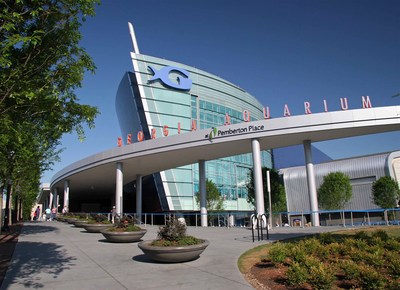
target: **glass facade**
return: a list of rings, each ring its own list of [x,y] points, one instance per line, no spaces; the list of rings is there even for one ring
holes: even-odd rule
[[[193,130],[210,128],[222,126],[228,121],[232,124],[243,123],[243,111],[246,110],[250,115],[251,120],[262,120],[262,105],[252,96],[240,88],[220,78],[198,69],[181,64],[140,54],[132,53],[132,60],[134,68],[134,73],[128,73],[121,82],[116,99],[117,113],[123,136],[130,134],[135,137],[138,130],[142,131],[146,139],[155,138],[162,138],[168,135],[189,133]],[[246,200],[247,194],[246,185],[249,171],[252,167],[252,157],[250,153],[206,162],[206,177],[214,182],[225,200],[224,209],[232,211],[253,210]],[[199,209],[195,199],[195,194],[199,189],[198,180],[199,173],[197,164],[167,170],[153,175],[162,211],[194,211]],[[179,69],[187,73],[192,84],[189,90],[182,90],[178,88],[171,87],[170,82],[174,82],[179,85],[179,78],[187,77]],[[271,157],[270,152],[262,152],[262,166],[271,166]],[[167,70],[169,72],[156,79],[152,80],[158,75]]]

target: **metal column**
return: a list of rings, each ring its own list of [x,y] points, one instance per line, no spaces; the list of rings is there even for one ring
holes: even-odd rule
[[[136,215],[138,220],[141,221],[142,221],[142,175],[137,175],[136,182]]]
[[[121,162],[117,162],[116,165],[116,187],[115,198],[116,214],[120,216],[122,216],[123,210],[123,200],[122,202],[123,194],[123,165]]]
[[[201,226],[203,227],[207,227],[208,221],[207,217],[206,198],[206,178],[205,161],[200,159],[199,164],[199,181],[200,201],[200,206],[201,222]]]
[[[254,185],[256,205],[256,210],[258,218],[261,215],[265,214],[264,201],[263,184],[262,171],[261,156],[260,145],[258,139],[252,139],[252,149],[253,165],[254,181]]]
[[[314,167],[312,162],[311,141],[309,140],[304,140],[303,143],[305,155],[306,169],[307,180],[309,196],[310,201],[311,217],[312,226],[320,226],[318,210],[318,203],[315,178],[314,169]]]

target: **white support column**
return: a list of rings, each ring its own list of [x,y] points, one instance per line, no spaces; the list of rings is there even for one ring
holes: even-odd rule
[[[305,155],[306,169],[307,180],[309,196],[310,201],[311,219],[312,226],[316,226],[314,227],[320,226],[318,210],[318,204],[316,186],[315,178],[314,169],[312,161],[311,142],[310,140],[304,140],[303,143]]]
[[[65,180],[64,183],[64,203],[63,205],[65,209],[66,209],[68,213],[69,211],[69,186],[70,188],[69,180]]]
[[[253,164],[254,184],[256,207],[257,216],[259,217],[260,215],[265,214],[264,199],[263,186],[262,169],[261,156],[260,145],[258,139],[252,139],[252,150]]]
[[[57,209],[58,199],[58,190],[55,186],[55,188],[53,188],[53,194],[52,192],[53,198],[52,203],[50,205],[50,209],[53,209],[51,208],[56,207]]]
[[[49,203],[47,207],[45,208],[49,208],[51,210],[53,205],[54,193],[54,189],[52,193],[51,191],[49,194]]]
[[[136,182],[136,211],[137,219],[140,221],[142,221],[142,175],[137,175]]]
[[[203,227],[207,227],[208,223],[207,213],[206,202],[206,176],[205,161],[200,159],[199,164],[199,182],[200,202],[201,226]]]
[[[121,162],[117,162],[116,165],[116,191],[115,195],[116,209],[116,214],[120,216],[122,216],[123,210],[122,197],[123,199],[123,165]]]

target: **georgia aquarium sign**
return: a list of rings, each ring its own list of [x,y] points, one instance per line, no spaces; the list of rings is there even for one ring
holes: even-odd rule
[[[153,75],[148,82],[150,83],[159,80],[166,86],[174,89],[187,91],[191,89],[192,85],[192,81],[189,77],[189,73],[185,70],[181,68],[170,66],[166,66],[158,70],[150,66],[147,67],[152,71]],[[169,75],[175,73],[176,77],[176,81],[173,81]]]

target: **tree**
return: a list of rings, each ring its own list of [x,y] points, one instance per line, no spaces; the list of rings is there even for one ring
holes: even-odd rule
[[[383,176],[373,183],[372,188],[373,200],[375,204],[382,208],[393,208],[397,206],[400,198],[400,192],[398,182],[389,176]]]
[[[317,191],[318,199],[319,206],[327,210],[333,210],[340,209],[344,208],[345,204],[351,199],[352,195],[352,188],[350,182],[350,178],[345,174],[341,172],[332,172],[323,177],[323,182]]]
[[[211,180],[207,179],[206,182],[206,203],[207,211],[210,212],[215,212],[222,211],[224,208],[224,200],[219,191],[215,183]],[[196,203],[199,207],[200,205],[200,193],[196,192]]]
[[[287,210],[286,200],[286,196],[282,178],[278,171],[276,169],[272,169],[265,167],[262,168],[264,199],[264,203],[265,209],[269,209],[269,198],[268,193],[266,173],[268,169],[270,172],[271,198],[272,208],[272,212],[286,212]],[[254,181],[254,175],[252,169],[250,172],[248,181],[246,185],[248,191],[247,200],[251,204],[255,207],[256,202],[255,198]]]
[[[28,1],[17,0],[13,1],[1,1],[0,10],[0,183],[0,188],[5,188],[11,179],[14,188],[17,184],[21,188],[38,188],[41,173],[50,166],[58,157],[57,147],[63,134],[76,131],[80,139],[84,138],[83,124],[92,129],[98,108],[87,105],[79,104],[75,90],[82,86],[83,76],[86,71],[94,72],[95,66],[91,58],[79,44],[81,37],[79,29],[87,16],[93,16],[95,6],[100,0],[48,0]],[[22,168],[29,168],[35,172],[34,177],[24,178]],[[9,158],[12,151],[13,158]]]

